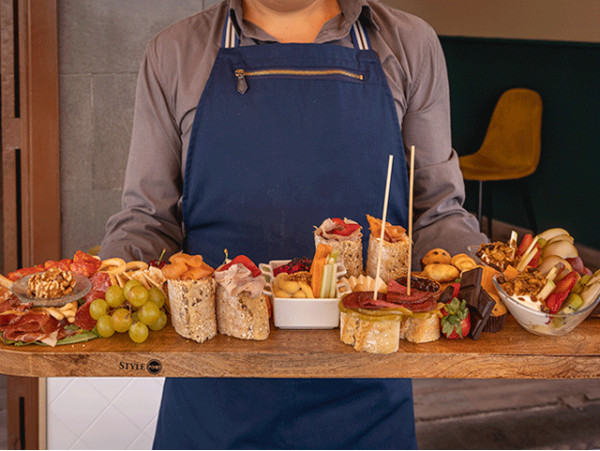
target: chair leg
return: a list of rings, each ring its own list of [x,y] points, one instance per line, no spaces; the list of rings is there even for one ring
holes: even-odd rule
[[[520,179],[520,189],[523,201],[530,226],[532,231],[534,235],[538,235],[538,229],[534,211],[533,204],[529,190],[528,183],[526,179]]]
[[[482,207],[483,187],[483,182],[481,179],[478,183],[478,213],[477,217],[480,227],[480,231],[483,232],[482,223]]]
[[[487,235],[490,240],[493,240],[493,231],[492,227],[493,215],[493,182],[487,182],[483,194],[485,212],[487,219]]]

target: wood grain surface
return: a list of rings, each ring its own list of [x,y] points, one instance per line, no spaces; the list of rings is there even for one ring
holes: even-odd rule
[[[169,326],[163,331],[151,333],[146,342],[139,344],[132,343],[126,334],[119,334],[107,339],[97,339],[81,344],[52,347],[33,345],[16,347],[0,344],[0,373],[17,376],[44,377],[153,377],[257,377],[344,378],[348,377],[369,378],[530,378],[543,379],[600,378],[600,319],[589,319],[564,337],[542,337],[526,332],[510,316],[503,330],[496,333],[485,333],[477,340],[448,340],[443,338],[433,343],[415,344],[401,341],[399,352],[387,355],[377,355],[358,352],[339,340],[339,329],[325,330],[287,330],[273,329],[266,341],[246,341],[220,335],[201,344],[182,338]]]

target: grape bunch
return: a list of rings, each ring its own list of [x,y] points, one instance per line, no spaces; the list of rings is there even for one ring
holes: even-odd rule
[[[113,285],[106,291],[104,299],[96,299],[90,303],[90,316],[97,321],[96,327],[98,334],[102,337],[108,338],[116,332],[123,333],[127,332],[131,340],[137,343],[142,343],[147,339],[150,330],[158,331],[164,328],[167,322],[167,317],[163,308],[165,301],[165,294],[155,286],[147,289],[137,280],[128,280],[122,289],[119,285]]]

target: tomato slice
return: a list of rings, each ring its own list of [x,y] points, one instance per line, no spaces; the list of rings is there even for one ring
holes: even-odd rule
[[[229,269],[232,265],[237,264],[242,264],[251,271],[253,277],[257,277],[262,274],[261,270],[245,255],[240,255],[236,257],[231,261],[219,269],[222,271]]]
[[[343,219],[339,218],[332,218],[332,221],[339,225],[340,227],[335,229],[331,231],[331,233],[342,236],[349,236],[361,227],[359,224],[350,223],[346,223]]]

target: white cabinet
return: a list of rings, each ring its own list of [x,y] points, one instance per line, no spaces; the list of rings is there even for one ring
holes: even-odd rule
[[[47,378],[47,449],[151,449],[162,392],[164,378]]]

